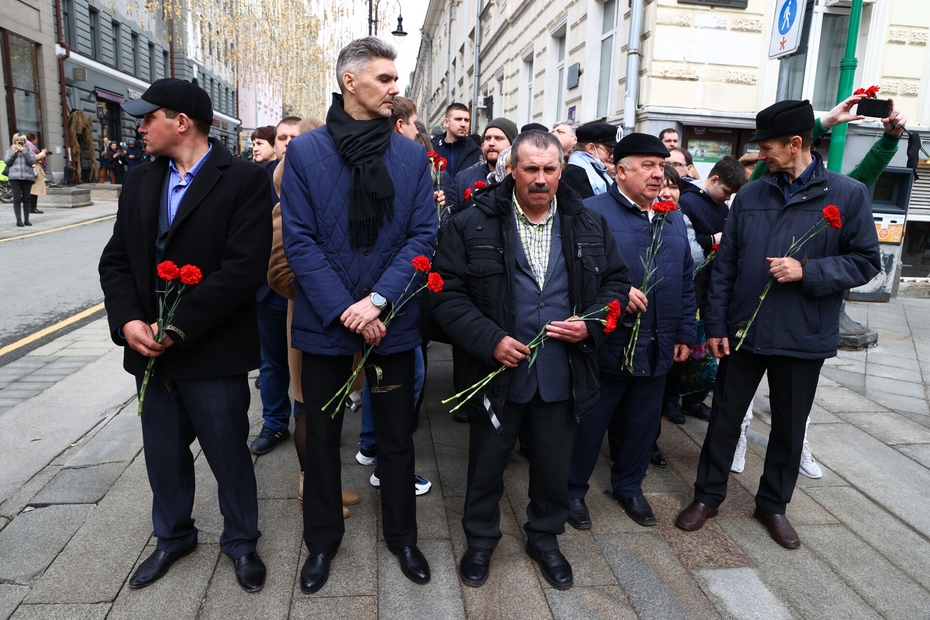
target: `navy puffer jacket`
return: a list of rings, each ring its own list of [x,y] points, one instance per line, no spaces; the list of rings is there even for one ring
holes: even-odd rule
[[[868,192],[862,183],[825,169],[817,155],[812,178],[787,201],[777,179],[777,173],[771,173],[741,188],[733,202],[717,256],[713,262],[705,325],[707,338],[729,337],[731,351],[738,343],[737,332],[751,317],[758,298],[770,277],[767,257],[780,257],[822,217],[822,211],[827,205],[834,204],[842,214],[842,228],[827,228],[808,241],[794,257],[803,263],[803,279],[797,282],[773,283],[747,336],[741,350],[763,355],[779,355],[809,359],[823,359],[837,354],[839,308],[846,289],[865,284],[880,271],[880,253]]]
[[[673,362],[675,344],[694,345],[696,336],[696,309],[692,279],[693,265],[685,222],[680,212],[674,211],[667,216],[656,261],[657,268],[653,278],[654,285],[648,296],[648,306],[642,317],[639,337],[633,360],[633,376],[659,376],[667,373]],[[634,287],[641,288],[645,274],[644,260],[652,238],[652,229],[659,222],[657,217],[650,223],[646,214],[623,197],[614,182],[606,193],[584,200],[586,207],[604,216],[630,271],[630,277]],[[624,314],[623,319],[599,352],[601,371],[616,375],[630,374],[623,369],[624,351],[630,338],[635,315]],[[651,374],[648,365],[647,352],[653,333],[657,339],[658,351],[655,370]]]
[[[349,355],[361,350],[365,345],[363,337],[344,328],[339,319],[345,309],[374,291],[382,295],[393,305],[398,303],[414,272],[411,259],[420,254],[432,258],[438,223],[428,162],[423,145],[394,133],[382,157],[395,190],[393,220],[385,219],[375,243],[368,247],[353,247],[349,242],[348,199],[352,173],[340,155],[328,129],[324,126],[293,139],[288,146],[281,192],[282,231],[286,258],[295,276],[296,294],[292,325],[292,346],[303,351],[325,355]],[[393,320],[375,353],[388,354],[413,349],[421,344],[419,304],[414,301],[405,305],[402,313]]]

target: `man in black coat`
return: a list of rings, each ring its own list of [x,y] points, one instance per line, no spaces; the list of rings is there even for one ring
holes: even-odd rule
[[[152,514],[157,548],[140,566],[128,583],[133,588],[142,588],[163,577],[173,562],[196,549],[198,533],[191,515],[194,498],[194,460],[189,446],[196,437],[216,478],[224,529],[220,539],[221,550],[234,561],[237,580],[246,591],[256,591],[264,585],[265,567],[255,550],[258,538],[256,481],[247,442],[250,395],[246,373],[259,365],[259,344],[254,293],[265,280],[271,243],[271,206],[266,173],[258,166],[234,157],[220,142],[207,138],[213,114],[209,96],[200,88],[180,79],[157,80],[140,98],[122,104],[129,115],[144,117],[140,129],[146,151],[157,158],[130,171],[122,190],[113,234],[102,254],[99,270],[113,342],[125,347],[124,366],[140,387],[149,360],[156,359],[141,408],[145,460],[154,497]],[[167,284],[158,278],[156,266],[164,261],[197,267],[203,274],[202,282],[186,287],[161,343],[153,338],[159,317],[158,293]]]
[[[433,137],[432,142],[435,150],[447,160],[449,177],[454,180],[458,172],[472,166],[478,162],[481,156],[481,150],[476,142],[468,138],[468,131],[470,124],[470,112],[464,104],[454,102],[448,106],[443,123],[446,130],[443,135]]]
[[[764,374],[769,382],[772,426],[756,500],[755,516],[778,544],[794,550],[802,543],[785,514],[797,480],[806,426],[824,359],[836,355],[839,311],[845,289],[865,284],[879,272],[880,256],[868,192],[862,183],[825,169],[820,155],[811,149],[814,114],[809,102],[785,100],[763,110],[756,116],[756,132],[750,141],[759,143],[759,160],[769,165],[770,173],[743,187],[733,202],[712,270],[705,317],[708,349],[721,361],[717,374],[712,412],[699,461],[693,502],[677,516],[676,526],[689,531],[700,529],[708,518],[714,517],[727,494],[727,482],[744,415]],[[792,257],[785,254],[790,247],[812,230],[817,230]],[[842,221],[826,225],[823,220],[835,216]],[[768,291],[760,305],[756,306],[763,290]]]
[[[560,143],[552,134],[532,130],[517,137],[510,152],[515,171],[500,184],[477,198],[476,206],[454,215],[439,242],[433,268],[446,280],[442,292],[430,295],[434,318],[454,343],[468,386],[505,365],[509,370],[500,373],[477,398],[481,415],[470,414],[469,466],[463,522],[468,548],[460,563],[459,575],[465,585],[480,587],[488,577],[491,554],[501,536],[498,504],[503,492],[503,472],[522,425],[529,425],[532,443],[526,553],[540,565],[544,578],[558,590],[572,587],[572,568],[560,552],[557,537],[563,531],[568,512],[567,480],[576,422],[596,405],[599,392],[596,348],[606,337],[600,322],[573,321],[569,318],[596,312],[615,299],[625,307],[630,287],[627,268],[603,217],[584,208],[577,194],[559,184],[562,160]],[[529,367],[529,344],[545,325],[549,337]]]

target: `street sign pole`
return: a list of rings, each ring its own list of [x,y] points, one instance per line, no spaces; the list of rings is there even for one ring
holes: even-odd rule
[[[853,86],[857,64],[856,51],[862,13],[863,0],[853,0],[851,8],[844,58],[840,61],[840,71],[837,98],[837,103],[841,102],[852,94]],[[829,152],[828,169],[838,173],[842,172],[842,167],[847,135],[847,123],[842,123],[832,129]]]

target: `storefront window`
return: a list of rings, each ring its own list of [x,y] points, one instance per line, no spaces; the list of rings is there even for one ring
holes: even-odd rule
[[[9,133],[36,133],[41,144],[41,103],[38,90],[38,81],[36,55],[37,44],[4,30],[0,30],[2,36],[3,56],[9,60],[4,65],[4,71],[8,117],[10,122]]]

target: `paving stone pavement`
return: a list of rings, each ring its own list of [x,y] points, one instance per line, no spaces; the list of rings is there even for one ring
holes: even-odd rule
[[[270,570],[265,589],[253,595],[237,587],[231,562],[218,551],[222,525],[213,478],[195,442],[197,486],[194,514],[201,532],[198,550],[175,564],[165,578],[145,590],[129,590],[127,579],[154,547],[150,517],[151,502],[131,381],[125,382],[104,413],[57,437],[61,448],[41,460],[0,502],[0,618],[320,618],[585,618],[922,618],[930,607],[930,411],[926,384],[930,373],[930,325],[923,321],[930,299],[896,299],[888,304],[849,303],[849,316],[880,331],[879,347],[843,353],[825,363],[808,434],[824,475],[818,480],[801,477],[787,514],[803,539],[800,550],[781,549],[751,516],[769,429],[768,387],[764,382],[757,392],[745,471],[730,477],[728,497],[718,516],[697,532],[683,532],[672,525],[676,514],[689,500],[706,423],[690,417],[682,427],[664,421],[659,443],[670,467],[649,469],[644,488],[660,523],[647,529],[630,521],[609,494],[609,463],[600,459],[587,498],[594,526],[585,532],[568,528],[559,543],[575,570],[575,587],[563,592],[551,589],[522,549],[529,462],[515,452],[509,460],[500,508],[503,538],[493,554],[490,580],[480,590],[461,585],[456,564],[466,546],[460,523],[465,490],[468,428],[453,421],[441,399],[451,394],[450,348],[436,343],[430,349],[426,400],[416,435],[417,472],[433,481],[432,491],[417,499],[419,543],[432,566],[432,582],[420,587],[405,579],[381,537],[378,492],[367,482],[372,469],[355,463],[360,416],[347,413],[342,438],[343,485],[362,495],[346,524],[347,532],[327,585],[316,595],[302,595],[297,578],[306,553],[301,538],[301,509],[297,499],[298,465],[291,440],[255,461],[262,535],[258,549]],[[99,321],[74,331],[0,369],[0,434],[66,383],[86,375],[90,390],[99,391],[96,376],[121,377],[120,359]],[[260,399],[254,389],[250,413],[253,437],[261,428]]]

